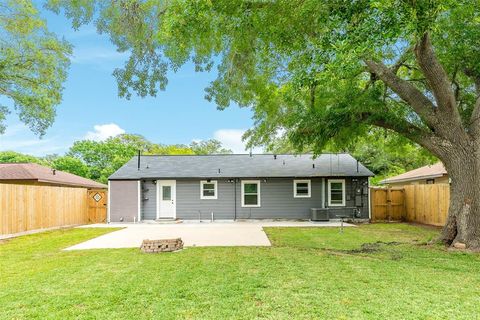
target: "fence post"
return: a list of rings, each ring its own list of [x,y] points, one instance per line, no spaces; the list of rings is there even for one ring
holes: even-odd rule
[[[391,202],[391,190],[389,185],[387,188],[386,200],[387,202],[387,218],[388,222],[391,222],[391,211],[392,207]]]

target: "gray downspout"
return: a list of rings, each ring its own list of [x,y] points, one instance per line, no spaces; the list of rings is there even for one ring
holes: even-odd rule
[[[325,208],[325,198],[326,194],[325,189],[325,178],[322,178],[321,181],[321,208]]]
[[[235,177],[234,182],[234,221],[236,221],[237,217],[237,180]]]

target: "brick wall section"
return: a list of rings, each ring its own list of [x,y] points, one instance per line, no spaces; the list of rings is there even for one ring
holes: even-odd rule
[[[171,239],[151,240],[143,240],[140,250],[145,253],[149,253],[170,252],[179,250],[183,248],[183,242],[180,237],[175,239]]]

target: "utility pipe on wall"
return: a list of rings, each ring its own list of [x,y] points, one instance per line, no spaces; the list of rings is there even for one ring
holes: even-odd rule
[[[236,221],[237,217],[237,180],[235,177],[234,182],[234,221]]]

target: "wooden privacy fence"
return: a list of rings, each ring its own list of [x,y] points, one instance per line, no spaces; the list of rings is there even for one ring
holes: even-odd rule
[[[107,218],[107,191],[100,189],[94,189],[92,190],[88,190],[87,194],[88,216],[88,223],[105,223]]]
[[[404,190],[401,188],[371,188],[371,198],[372,220],[385,220],[389,221],[394,220],[403,220],[403,216],[405,211],[405,201]]]
[[[401,188],[371,188],[371,199],[372,221],[397,220],[422,223],[439,226],[443,226],[447,219],[450,196],[450,186],[447,184],[421,184],[417,185],[407,185]]]
[[[412,185],[404,186],[405,194],[405,220],[408,221],[421,223],[439,226],[443,226],[446,222],[448,214],[448,210],[450,199],[450,188],[449,184],[426,184],[424,185]]]
[[[89,203],[87,189],[83,188],[63,187],[36,185],[4,184],[0,184],[0,235],[10,235],[17,234],[35,230],[85,224],[89,222]],[[103,197],[105,197],[105,191],[103,191]]]

